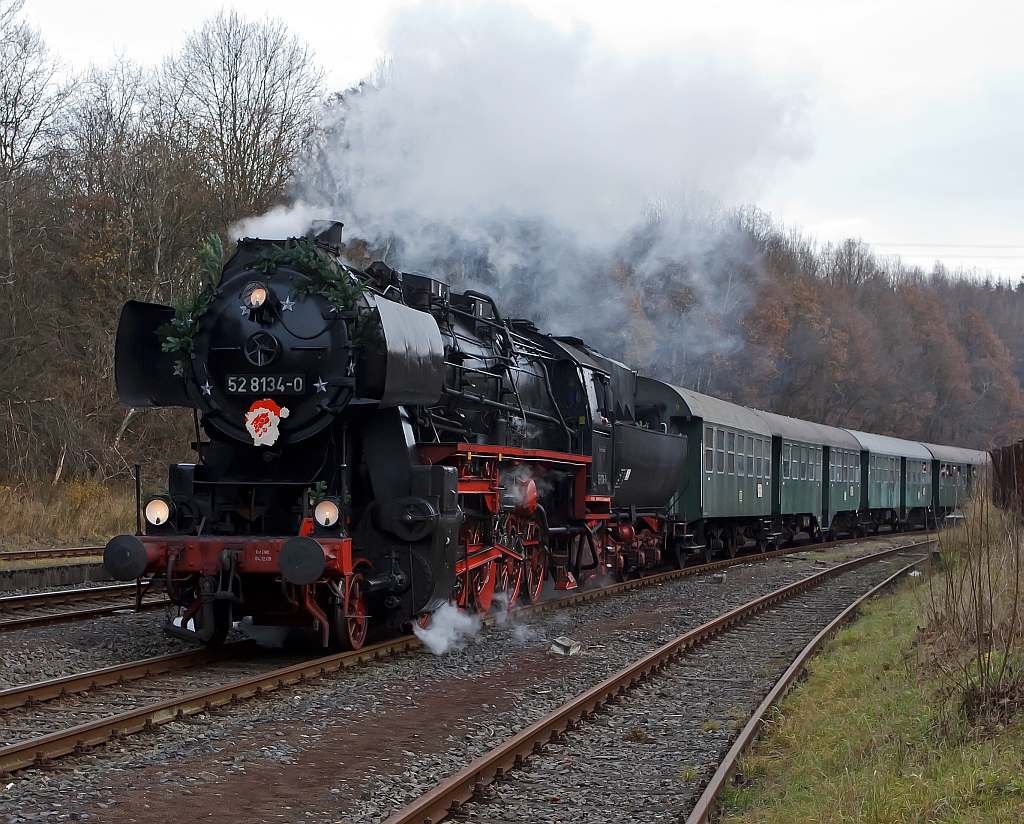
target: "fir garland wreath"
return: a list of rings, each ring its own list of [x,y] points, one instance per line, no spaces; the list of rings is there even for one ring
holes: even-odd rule
[[[290,239],[282,246],[273,246],[273,252],[249,263],[246,268],[266,270],[286,265],[301,274],[294,288],[297,294],[320,294],[339,311],[349,313],[355,309],[366,288],[354,278],[351,271],[320,252],[311,236]],[[197,252],[203,286],[191,299],[175,298],[172,302],[174,317],[156,330],[163,351],[182,354],[175,362],[174,374],[184,377],[190,368],[190,356],[194,349],[194,339],[200,320],[206,313],[220,283],[224,265],[224,249],[220,235],[211,234]],[[357,345],[369,343],[379,339],[380,324],[375,311],[357,311],[354,317],[347,321],[350,341]]]
[[[283,246],[274,246],[272,253],[249,263],[246,268],[253,269],[287,266],[299,272],[300,276],[294,287],[297,294],[320,294],[340,312],[352,312],[365,291],[365,286],[358,281],[348,267],[323,254],[317,246],[312,236],[288,239]],[[354,344],[367,344],[379,338],[379,322],[375,311],[358,311],[354,319],[348,322],[349,339]]]
[[[207,311],[220,281],[224,264],[224,250],[220,235],[211,234],[197,252],[203,286],[191,299],[177,298],[171,300],[175,316],[156,330],[156,334],[161,340],[161,350],[170,353],[178,352],[183,355],[175,363],[175,374],[184,377],[189,367],[189,356],[194,348],[194,336],[198,328],[199,321]]]

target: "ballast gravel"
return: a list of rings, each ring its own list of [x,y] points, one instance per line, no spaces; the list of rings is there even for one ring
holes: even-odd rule
[[[158,732],[131,737],[83,755],[57,760],[55,768],[25,770],[0,783],[0,824],[40,821],[140,822],[213,817],[224,821],[271,822],[379,822],[484,752],[647,652],[727,610],[822,569],[814,560],[832,564],[893,544],[892,540],[882,540],[732,567],[720,583],[705,574],[550,613],[513,615],[440,656],[421,650],[273,693],[268,697],[161,727]],[[29,682],[28,669],[62,675],[182,649],[181,644],[162,635],[162,613],[147,613],[9,634],[1,644],[5,679],[9,663],[30,661],[16,683]],[[585,651],[571,657],[548,653],[553,638],[567,636],[585,643]],[[635,779],[623,777],[623,787],[637,789]],[[890,570],[905,562],[894,556]]]

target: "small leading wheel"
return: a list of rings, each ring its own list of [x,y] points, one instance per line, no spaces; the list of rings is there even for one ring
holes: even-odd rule
[[[344,602],[337,604],[334,609],[333,622],[333,629],[338,645],[344,650],[359,650],[363,645],[366,638],[369,622],[369,613],[367,600],[361,589],[361,576],[355,575],[348,586],[348,614],[346,614]]]
[[[473,603],[478,614],[485,615],[489,610],[493,601],[497,577],[494,561],[490,561],[470,571],[470,585]]]
[[[222,646],[231,627],[231,604],[224,601],[215,601],[212,603],[213,625],[211,632],[204,624],[205,607],[201,606],[191,619],[196,631],[201,637],[205,634],[204,630],[210,631],[209,637],[202,642],[209,647],[217,647]]]

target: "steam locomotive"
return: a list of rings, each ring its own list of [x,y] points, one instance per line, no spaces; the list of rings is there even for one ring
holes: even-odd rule
[[[163,586],[181,616],[167,631],[212,645],[222,642],[233,622],[248,616],[254,623],[316,628],[324,644],[358,649],[370,632],[397,633],[448,602],[485,614],[495,599],[537,601],[547,579],[558,589],[573,589],[594,576],[636,576],[668,560],[677,563],[703,539],[668,512],[687,475],[687,438],[659,421],[657,403],[638,407],[637,374],[576,339],[543,334],[528,320],[504,318],[492,298],[474,291],[453,292],[445,283],[419,274],[400,273],[377,261],[362,272],[344,263],[340,223],[320,224],[305,238],[273,241],[245,238],[189,311],[131,300],[124,306],[117,333],[115,367],[118,396],[131,407],[174,406],[194,409],[197,461],[170,466],[166,491],[141,501],[138,534],[114,536],[105,548],[104,565],[115,580],[143,580]]]

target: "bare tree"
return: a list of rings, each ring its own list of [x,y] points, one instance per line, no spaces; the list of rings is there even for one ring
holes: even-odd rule
[[[219,193],[221,220],[225,225],[249,213],[265,211],[280,197],[290,174],[291,162],[316,127],[315,106],[322,93],[323,72],[315,65],[312,50],[289,33],[283,21],[267,19],[251,23],[233,11],[223,11],[187,39],[178,57],[167,67],[182,91],[182,105],[188,109],[194,123],[204,131],[208,146],[211,183]]]
[[[73,83],[60,81],[61,64],[50,53],[39,32],[31,27],[19,16],[25,0],[0,0],[0,195],[5,224],[6,282],[13,282],[15,265],[14,238],[18,179],[25,170],[46,148],[56,119],[73,88]]]

